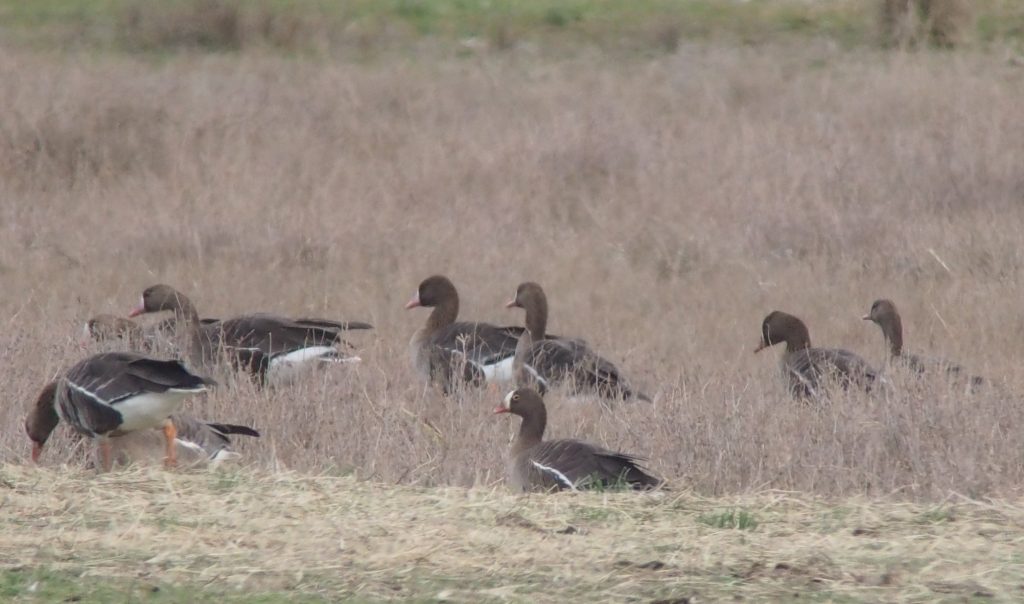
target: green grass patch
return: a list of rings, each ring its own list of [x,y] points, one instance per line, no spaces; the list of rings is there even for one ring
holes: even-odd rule
[[[293,51],[350,50],[373,51],[408,48],[409,44],[429,37],[461,47],[470,39],[492,50],[504,50],[524,44],[562,50],[583,45],[611,49],[647,52],[673,51],[684,40],[719,40],[743,43],[759,43],[782,38],[829,38],[846,45],[873,44],[879,39],[876,4],[867,0],[781,0],[741,2],[722,0],[645,0],[629,2],[618,0],[342,0],[31,0],[0,0],[0,22],[14,40],[39,47],[94,48],[136,52],[163,52],[183,49],[222,52],[254,47]],[[1024,40],[1024,7],[1014,3],[989,0],[978,3],[976,41]]]
[[[755,516],[751,513],[745,510],[739,509],[729,509],[700,515],[697,522],[719,529],[754,530],[758,527],[758,522]]]
[[[101,580],[83,573],[69,570],[44,568],[0,570],[0,600],[7,602],[68,602],[104,604],[115,602],[128,602],[162,604],[210,601],[233,603],[281,604],[322,602],[327,600],[309,596],[297,596],[291,593],[234,593],[202,585],[172,584],[149,580],[105,577]]]

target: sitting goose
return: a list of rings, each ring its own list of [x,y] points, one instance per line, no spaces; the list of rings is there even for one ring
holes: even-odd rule
[[[942,370],[953,376],[967,378],[972,387],[984,385],[985,380],[977,376],[969,376],[964,368],[959,365],[940,359],[931,359],[912,354],[903,354],[903,333],[901,317],[896,306],[890,299],[879,299],[873,303],[868,314],[863,316],[862,320],[870,320],[879,326],[889,347],[889,361],[903,364],[916,373],[922,374],[930,370]]]
[[[191,364],[200,368],[217,362],[219,353],[243,350],[258,351],[266,358],[268,377],[273,381],[280,381],[300,365],[310,362],[359,362],[359,357],[343,355],[336,347],[337,343],[347,344],[341,339],[342,331],[373,328],[370,324],[359,322],[338,322],[319,319],[292,319],[265,313],[246,315],[226,320],[203,323],[191,301],[187,297],[168,285],[158,284],[144,290],[139,306],[132,310],[129,316],[162,311],[173,312],[174,331]],[[259,368],[265,359],[257,358],[247,366]]]
[[[249,427],[238,425],[206,422],[187,415],[177,414],[170,417],[177,431],[175,442],[179,462],[190,466],[206,464],[215,467],[226,461],[239,458],[240,454],[232,450],[230,436],[237,435],[259,437],[261,433]],[[114,450],[114,456],[118,463],[141,462],[152,459],[161,446],[156,431],[137,431],[110,440]]]
[[[494,413],[510,413],[522,417],[520,429],[512,448],[509,466],[509,483],[512,489],[521,492],[612,487],[618,485],[627,485],[635,490],[658,487],[662,481],[648,474],[638,464],[640,458],[628,454],[612,451],[589,443],[567,439],[544,441],[543,437],[546,426],[546,408],[540,394],[531,388],[520,388],[507,394]]]
[[[162,426],[166,448],[166,464],[170,467],[176,464],[176,429],[169,417],[178,411],[187,397],[207,390],[214,382],[191,373],[178,361],[154,359],[133,353],[113,352],[91,356],[74,365],[57,380],[45,386],[26,420],[26,431],[33,442],[32,459],[38,461],[44,444],[60,420],[64,420],[78,433],[97,440],[103,470],[109,471],[114,463],[109,437]]]
[[[85,326],[86,336],[98,342],[119,341],[127,342],[130,347],[149,353],[158,347],[158,342],[167,335],[173,335],[174,319],[168,319],[148,328],[143,328],[130,319],[123,318],[108,314],[100,314],[90,319]],[[267,372],[269,368],[269,357],[257,348],[233,348],[225,351],[225,356],[234,369],[248,373],[258,386],[265,386],[267,379]],[[201,325],[205,327],[220,324],[218,319],[201,319]]]
[[[782,373],[787,377],[792,395],[799,397],[817,397],[824,380],[831,376],[838,380],[845,389],[852,385],[869,391],[875,381],[881,379],[877,371],[858,355],[846,350],[813,348],[806,325],[798,317],[779,311],[773,311],[763,319],[761,339],[754,353],[779,343],[786,343],[786,350],[782,358]]]
[[[89,319],[84,328],[85,338],[99,342],[120,340],[147,351],[151,351],[161,339],[166,339],[174,334],[174,318],[169,318],[144,328],[131,319],[108,314],[99,314]],[[204,318],[199,321],[204,326],[219,323],[219,319]]]
[[[647,401],[652,400],[643,393],[632,390],[615,364],[596,354],[584,340],[548,337],[545,331],[548,317],[548,307],[546,295],[541,286],[533,282],[526,282],[519,285],[513,299],[506,304],[507,308],[517,307],[525,309],[525,328],[519,337],[513,364],[516,387],[534,386],[543,394],[554,383],[566,380],[572,385],[574,392],[589,391],[595,392],[602,397],[617,400],[636,398]]]
[[[455,286],[446,276],[434,275],[421,282],[416,293],[404,308],[426,307],[433,308],[424,327],[416,331],[409,344],[414,367],[430,380],[441,383],[446,392],[450,392],[454,382],[463,381],[477,385],[487,382],[512,380],[512,366],[517,340],[522,329],[499,327],[488,323],[456,321],[459,310],[459,297]]]
[[[144,345],[145,337],[142,328],[132,320],[109,314],[99,314],[89,319],[86,323],[84,330],[86,339],[91,339],[97,341],[122,340],[132,344]]]

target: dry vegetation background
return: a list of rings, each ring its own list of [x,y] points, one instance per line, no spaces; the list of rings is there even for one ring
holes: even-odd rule
[[[95,313],[126,313],[146,285],[165,281],[189,294],[205,317],[262,311],[371,321],[377,330],[352,336],[365,360],[359,367],[328,372],[289,389],[226,388],[187,407],[202,418],[256,425],[265,437],[239,447],[257,468],[350,473],[388,483],[468,486],[500,482],[511,428],[507,418],[491,416],[498,395],[482,392],[447,398],[419,383],[409,367],[406,342],[427,317],[401,308],[423,276],[445,272],[461,288],[463,318],[518,324],[523,316],[501,307],[521,280],[537,280],[549,291],[552,332],[586,337],[656,400],[606,409],[549,395],[551,437],[579,437],[650,457],[651,470],[705,496],[775,489],[920,498],[1019,494],[1024,483],[1024,395],[1021,231],[1024,226],[1024,70],[991,54],[885,54],[806,41],[800,44],[750,48],[684,44],[669,55],[614,61],[587,55],[539,61],[512,54],[360,63],[282,58],[259,53],[138,58],[118,55],[61,56],[15,51],[0,54],[0,317],[0,361],[6,369],[0,462],[25,462],[30,448],[21,427],[25,410],[45,380],[89,352],[78,345],[82,322]],[[892,297],[903,311],[908,350],[952,358],[999,385],[970,398],[942,383],[915,386],[900,378],[892,396],[840,395],[826,405],[790,401],[777,374],[779,349],[752,355],[762,317],[775,308],[803,316],[817,345],[849,347],[878,364],[885,358],[880,331],[860,318],[875,297]],[[60,463],[72,455],[60,441],[46,453],[46,464]]]

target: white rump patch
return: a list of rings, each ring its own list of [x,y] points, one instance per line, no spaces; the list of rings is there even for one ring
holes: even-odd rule
[[[568,477],[560,471],[553,467],[547,466],[531,459],[531,464],[542,472],[552,477],[565,487],[573,491],[577,491],[576,487]]]
[[[514,376],[514,372],[513,367],[514,357],[510,356],[509,357],[488,365],[479,365],[483,372],[487,382],[509,382],[513,380]]]

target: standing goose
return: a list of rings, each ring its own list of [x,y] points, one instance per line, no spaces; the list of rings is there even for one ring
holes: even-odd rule
[[[184,457],[189,463],[203,461],[216,465],[226,460],[237,458],[239,454],[231,450],[230,435],[260,436],[259,432],[246,426],[205,422],[184,414],[174,414],[169,417],[176,430],[175,443],[175,456],[179,461]],[[44,444],[60,418],[53,412],[59,380],[53,380],[40,391],[35,407],[26,420],[26,431],[33,443],[32,460],[38,462]],[[149,458],[159,447],[162,452],[162,436],[156,437],[156,431],[146,430],[127,433],[111,438],[112,458],[121,463]]]
[[[868,314],[863,316],[862,320],[870,320],[879,326],[889,347],[889,362],[901,363],[918,374],[922,374],[930,370],[942,370],[953,376],[966,377],[969,381],[971,386],[981,386],[985,380],[977,376],[969,376],[964,368],[959,365],[940,359],[931,359],[912,354],[904,354],[903,349],[903,331],[901,317],[896,306],[890,299],[879,299],[873,303]]]
[[[763,319],[761,337],[755,353],[779,343],[786,343],[786,349],[781,362],[783,374],[788,378],[791,394],[800,397],[817,397],[825,379],[833,377],[845,388],[853,386],[869,391],[874,382],[880,378],[877,371],[859,356],[847,350],[812,348],[807,326],[795,316],[779,311],[773,311]]]
[[[179,361],[153,359],[135,353],[113,352],[91,356],[73,366],[61,377],[44,388],[26,420],[26,430],[33,443],[32,459],[38,461],[44,444],[61,418],[79,433],[97,440],[103,469],[110,471],[113,461],[110,437],[163,426],[167,466],[176,465],[176,429],[169,417],[178,411],[187,397],[207,390],[212,381],[190,373]]]
[[[549,337],[546,333],[548,307],[546,295],[541,286],[533,282],[526,282],[519,285],[513,299],[506,304],[507,308],[519,307],[525,310],[525,328],[519,337],[513,365],[516,387],[536,386],[543,395],[552,384],[567,380],[572,385],[574,392],[592,391],[603,397],[616,400],[636,398],[648,401],[652,400],[643,393],[632,390],[615,364],[596,354],[584,340]]]
[[[662,482],[649,474],[637,464],[641,459],[632,455],[613,451],[585,442],[567,439],[544,441],[543,437],[546,426],[546,408],[540,394],[531,388],[520,388],[507,394],[494,413],[509,413],[520,416],[522,421],[518,435],[512,446],[509,468],[509,483],[512,490],[521,491],[575,490],[623,485],[636,489],[647,489],[659,486]]]
[[[424,327],[416,331],[409,344],[414,367],[430,379],[442,384],[447,393],[456,381],[464,381],[478,385],[488,382],[511,380],[513,359],[520,329],[495,326],[489,323],[457,321],[459,309],[459,298],[456,288],[446,276],[434,275],[421,282],[416,293],[406,305],[406,309],[421,307],[433,308]]]
[[[256,351],[260,353],[249,366],[259,367],[266,357],[268,375],[275,380],[308,362],[359,362],[359,357],[342,355],[336,344],[347,344],[341,339],[342,331],[373,328],[370,324],[359,322],[338,322],[319,319],[292,319],[265,313],[246,315],[227,320],[203,323],[191,301],[184,295],[167,285],[160,284],[144,289],[139,306],[132,310],[129,316],[165,311],[172,311],[175,334],[193,366],[200,367],[215,363],[221,353],[242,350]]]

